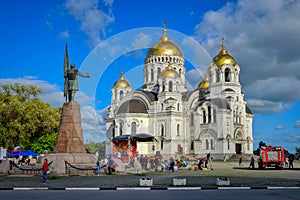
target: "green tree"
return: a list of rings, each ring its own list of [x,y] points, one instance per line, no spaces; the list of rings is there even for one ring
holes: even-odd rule
[[[264,146],[267,146],[265,142],[261,141],[259,143],[259,149]]]
[[[9,150],[15,146],[20,146],[24,150],[29,149],[34,141],[43,136],[58,132],[59,121],[60,117],[60,108],[53,108],[48,104],[39,99],[37,95],[43,91],[35,86],[27,86],[19,84],[0,85],[0,146],[3,146]]]
[[[88,152],[92,153],[96,153],[94,152],[98,151],[100,157],[104,157],[105,155],[105,143],[104,141],[102,142],[93,142],[86,144],[85,143],[85,148],[86,148]]]
[[[44,150],[47,150],[48,153],[52,153],[53,152],[56,140],[58,134],[56,133],[51,133],[53,134],[45,135],[44,135],[36,139],[31,145],[32,152],[33,151],[39,153],[43,153]]]

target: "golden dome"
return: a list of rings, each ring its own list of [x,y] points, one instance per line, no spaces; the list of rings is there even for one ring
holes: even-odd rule
[[[207,89],[209,86],[209,80],[207,77],[201,81],[198,86],[198,89]]]
[[[163,71],[162,70],[161,76],[164,78],[169,78],[167,77],[176,78],[178,77],[178,72],[177,74],[176,70],[172,69],[170,62],[169,60],[168,64],[169,63],[168,67]]]
[[[179,56],[183,58],[184,57],[182,52],[180,48],[173,42],[171,41],[169,37],[166,36],[166,22],[164,22],[163,38],[162,36],[159,40],[159,41],[154,44],[148,51],[146,55],[147,59],[148,58],[152,56],[164,55],[175,56]]]
[[[121,76],[114,84],[114,87],[117,88],[121,87],[122,88],[126,88],[131,87],[130,83],[124,78],[124,74],[122,71]]]
[[[218,55],[213,58],[214,63],[219,66],[221,67],[226,64],[229,64],[234,66],[235,64],[236,66],[236,62],[234,58],[229,54],[227,50],[225,50],[224,39],[223,37],[222,39],[222,48],[218,54]]]

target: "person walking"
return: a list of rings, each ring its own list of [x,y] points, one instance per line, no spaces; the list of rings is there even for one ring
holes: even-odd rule
[[[47,178],[47,173],[49,164],[48,166],[48,160],[46,159],[44,159],[44,163],[42,169],[42,173],[43,183],[45,183]]]
[[[249,168],[253,167],[251,168],[254,169],[255,168],[254,163],[255,162],[254,157],[251,157],[250,162]]]
[[[101,174],[101,162],[98,160],[96,164],[97,164],[97,175],[100,176]]]

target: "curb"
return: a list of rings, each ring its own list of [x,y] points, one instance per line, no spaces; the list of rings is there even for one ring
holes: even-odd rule
[[[300,188],[300,187],[279,187],[267,186],[265,187],[218,187],[212,188],[192,187],[164,187],[160,188],[142,187],[124,187],[108,188],[92,187],[86,188],[88,187],[75,187],[57,188],[37,187],[25,187],[5,188],[0,188],[0,191],[7,190],[21,191],[30,190],[56,190],[77,191],[88,191],[109,190],[137,190],[141,191],[158,190],[167,190],[171,191],[184,190],[255,190],[259,189],[276,190],[299,190]]]

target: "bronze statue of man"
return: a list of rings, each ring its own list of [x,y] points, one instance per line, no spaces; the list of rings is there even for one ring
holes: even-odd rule
[[[74,99],[75,94],[78,90],[78,76],[85,77],[83,78],[88,78],[91,76],[87,73],[88,74],[82,74],[79,70],[75,69],[75,65],[73,62],[70,67],[70,69],[66,68],[66,64],[65,66],[64,75],[65,80],[64,89],[64,96],[66,97],[66,101],[72,102]]]

